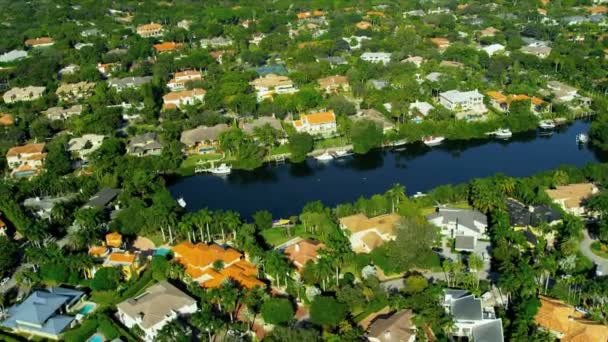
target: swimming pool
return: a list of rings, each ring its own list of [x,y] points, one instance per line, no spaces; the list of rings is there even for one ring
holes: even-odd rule
[[[170,249],[166,248],[159,248],[154,251],[154,256],[167,256],[171,251]]]
[[[82,315],[87,315],[93,311],[96,307],[97,306],[93,303],[88,303],[84,305],[79,312]]]
[[[98,333],[97,333],[93,335],[86,341],[89,342],[104,342],[105,340],[104,336]]]

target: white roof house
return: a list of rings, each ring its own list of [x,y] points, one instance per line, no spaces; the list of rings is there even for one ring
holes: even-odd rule
[[[439,101],[442,106],[456,113],[458,118],[466,117],[468,115],[478,115],[486,113],[487,109],[483,102],[483,95],[476,90],[466,91],[450,90],[439,94]]]
[[[416,101],[416,102],[410,104],[410,112],[411,114],[413,110],[415,110],[424,116],[427,116],[432,109],[435,109],[432,105],[427,102],[420,102]]]
[[[379,52],[366,52],[362,54],[360,58],[364,61],[374,63],[381,63],[386,64],[390,62],[391,57],[391,53]]]
[[[490,56],[492,56],[497,53],[506,51],[505,50],[505,46],[504,46],[500,44],[492,44],[481,49],[484,51]]]
[[[0,55],[0,63],[6,63],[22,59],[27,57],[28,55],[27,51],[21,50],[13,50]]]
[[[71,140],[68,143],[68,151],[75,153],[81,159],[85,160],[88,155],[98,149],[102,144],[105,136],[101,135],[91,134],[86,134],[81,137],[69,139]]]
[[[45,91],[45,87],[28,86],[23,88],[13,88],[8,91],[3,95],[3,99],[5,103],[11,103],[23,101],[33,101],[43,96]]]

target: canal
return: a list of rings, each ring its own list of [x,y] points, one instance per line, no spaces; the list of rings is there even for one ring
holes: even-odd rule
[[[361,196],[367,197],[385,191],[395,183],[400,183],[406,187],[408,194],[427,191],[439,185],[462,183],[474,178],[489,176],[499,172],[516,177],[525,176],[566,164],[581,166],[590,162],[603,162],[608,160],[603,154],[587,146],[578,146],[575,141],[576,134],[588,131],[590,122],[579,121],[555,131],[552,135],[543,135],[538,132],[517,133],[508,141],[494,140],[446,141],[440,146],[429,148],[420,143],[412,144],[399,151],[386,149],[327,162],[310,159],[301,164],[268,165],[253,171],[234,171],[228,176],[199,175],[178,179],[169,188],[175,198],[183,197],[187,204],[187,210],[197,210],[203,208],[233,210],[247,218],[259,210],[269,210],[275,218],[298,214],[303,205],[310,201],[319,200],[330,206],[355,200]]]

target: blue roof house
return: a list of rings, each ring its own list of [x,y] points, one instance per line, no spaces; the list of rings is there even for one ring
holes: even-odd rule
[[[4,320],[0,322],[0,326],[10,329],[16,333],[37,335],[49,339],[58,340],[62,332],[72,327],[75,317],[66,315],[67,311],[83,297],[84,293],[80,291],[60,287],[56,287],[45,290],[39,290],[35,291],[25,300],[21,303],[9,308]]]

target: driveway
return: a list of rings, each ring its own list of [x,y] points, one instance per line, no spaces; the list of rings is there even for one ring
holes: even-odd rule
[[[603,258],[594,254],[591,249],[591,244],[597,240],[591,238],[586,228],[583,231],[584,235],[584,239],[580,242],[580,249],[583,255],[592,260],[597,266],[597,275],[606,275],[608,272],[608,259]]]

